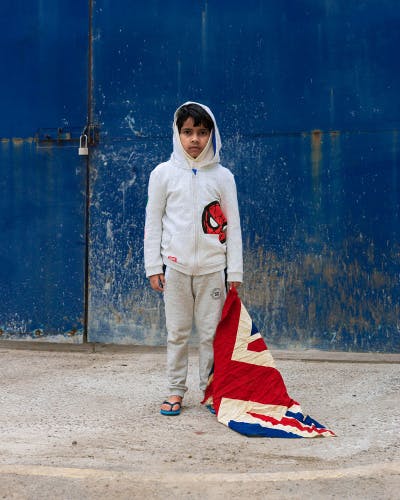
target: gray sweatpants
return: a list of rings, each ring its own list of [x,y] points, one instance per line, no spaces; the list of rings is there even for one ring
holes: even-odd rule
[[[206,387],[208,378],[213,362],[213,341],[216,328],[220,319],[223,305],[226,297],[225,278],[224,271],[198,276],[186,275],[168,267],[165,275],[166,281],[164,291],[167,336],[167,374],[169,395],[176,395],[183,396],[187,389],[186,382],[188,367],[188,341],[194,324],[199,336],[199,368],[200,390],[204,391]]]

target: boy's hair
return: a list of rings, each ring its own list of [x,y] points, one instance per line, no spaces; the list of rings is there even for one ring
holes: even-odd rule
[[[199,105],[194,103],[190,103],[182,106],[178,109],[176,117],[176,123],[179,133],[180,133],[183,124],[189,117],[193,118],[194,126],[198,126],[202,125],[211,132],[214,128],[214,124],[212,119],[208,113]]]

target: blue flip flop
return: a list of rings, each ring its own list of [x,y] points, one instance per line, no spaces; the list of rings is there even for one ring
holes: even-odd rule
[[[211,413],[214,415],[216,415],[216,412],[214,406],[211,404],[207,405],[206,406],[206,407],[210,412]]]
[[[160,414],[167,416],[172,416],[179,415],[181,412],[182,403],[180,402],[176,402],[172,403],[166,400],[161,404],[166,404],[170,406],[170,410],[165,410],[161,409],[160,412]],[[176,410],[172,410],[173,407],[177,405],[179,405],[179,408]]]

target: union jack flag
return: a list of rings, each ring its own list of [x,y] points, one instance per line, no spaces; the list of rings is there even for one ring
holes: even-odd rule
[[[273,358],[262,337],[242,303],[234,287],[228,293],[214,341],[214,366],[210,376],[202,404],[213,405],[219,422],[240,433],[249,436],[292,438],[336,436],[333,432],[310,417],[303,414],[300,405],[288,395],[282,376],[275,367]]]

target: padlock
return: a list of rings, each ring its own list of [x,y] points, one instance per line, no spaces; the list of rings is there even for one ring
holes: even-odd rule
[[[86,134],[82,134],[80,137],[80,142],[78,152],[79,155],[83,155],[84,156],[88,155],[88,139]]]

